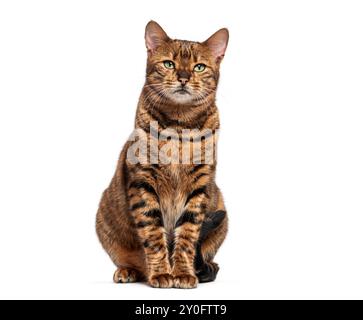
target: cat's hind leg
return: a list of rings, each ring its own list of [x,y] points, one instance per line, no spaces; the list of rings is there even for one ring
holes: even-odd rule
[[[145,269],[143,253],[141,250],[129,250],[113,244],[111,252],[112,252],[111,257],[117,267],[117,269],[114,274],[113,279],[114,283],[128,283],[145,281],[146,278],[145,273]]]
[[[113,276],[113,281],[116,283],[128,283],[135,282],[144,281],[146,277],[145,273],[146,269],[144,255],[141,247],[137,247],[137,246],[133,248],[129,246],[128,249],[122,242],[126,239],[122,239],[111,238],[112,233],[106,232],[104,224],[98,223],[97,228],[98,235],[101,242],[105,250],[113,261],[117,268]]]
[[[108,198],[104,195],[102,199],[101,205],[97,214],[96,229],[98,237],[105,251],[106,251],[117,268],[113,276],[113,281],[117,283],[126,283],[144,281],[146,277],[146,269],[144,253],[141,244],[138,243],[138,239],[133,227],[125,215],[114,210],[116,205],[108,202]]]

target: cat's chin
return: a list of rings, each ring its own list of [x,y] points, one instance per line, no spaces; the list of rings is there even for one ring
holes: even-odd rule
[[[175,92],[177,93],[174,93],[169,97],[171,101],[177,104],[184,105],[188,105],[192,104],[194,100],[192,95],[189,93],[179,92]]]

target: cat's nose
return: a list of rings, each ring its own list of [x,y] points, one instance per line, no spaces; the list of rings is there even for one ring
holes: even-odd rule
[[[182,86],[185,86],[189,80],[190,78],[190,74],[186,71],[183,70],[178,72],[178,81],[180,82]]]
[[[180,78],[178,79],[180,83],[181,81],[181,85],[184,86],[186,85],[189,80],[190,79],[184,78]]]

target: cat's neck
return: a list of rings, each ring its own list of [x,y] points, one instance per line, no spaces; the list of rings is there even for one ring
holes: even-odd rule
[[[219,129],[219,124],[218,111],[215,102],[215,96],[212,96],[207,100],[202,103],[191,105],[176,104],[166,100],[157,101],[149,98],[150,94],[144,87],[144,89],[141,94],[138,105],[135,123],[135,127],[138,128],[147,129],[152,121],[158,123],[158,126],[164,129],[169,128],[178,130],[183,129]]]

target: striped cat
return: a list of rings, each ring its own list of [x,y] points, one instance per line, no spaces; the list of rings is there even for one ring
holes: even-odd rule
[[[121,283],[147,281],[150,286],[158,288],[195,288],[199,282],[207,282],[215,280],[219,267],[213,260],[227,233],[227,217],[222,196],[215,182],[215,144],[220,123],[215,98],[219,75],[219,68],[228,43],[228,29],[221,29],[203,43],[170,39],[161,27],[153,20],[146,25],[145,39],[148,54],[146,76],[146,81],[139,100],[136,117],[135,128],[139,134],[128,141],[121,152],[116,172],[108,188],[104,192],[98,209],[96,227],[98,236],[103,247],[117,267],[114,277],[114,282]],[[144,139],[144,148],[140,148]]]

